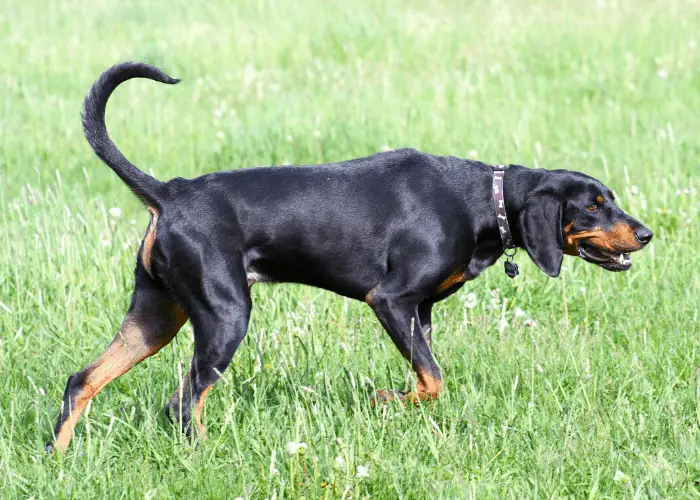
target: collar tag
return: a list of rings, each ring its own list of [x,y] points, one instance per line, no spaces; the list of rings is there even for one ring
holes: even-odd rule
[[[515,254],[516,250],[512,250],[514,251],[510,254],[504,252],[506,256],[506,261],[504,264],[504,270],[507,276],[511,278],[515,278],[519,274],[519,270],[517,264],[513,261],[513,257]]]

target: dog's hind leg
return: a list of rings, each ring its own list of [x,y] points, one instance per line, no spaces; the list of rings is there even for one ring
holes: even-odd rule
[[[189,370],[185,376],[180,388],[174,393],[166,407],[166,411],[173,422],[179,424],[187,435],[205,436],[201,418],[206,398],[214,384],[228,367],[238,347],[246,334],[252,305],[246,276],[242,263],[233,265],[229,262],[225,264],[221,263],[214,270],[210,267],[207,273],[210,278],[207,288],[202,290],[190,290],[189,296],[193,305],[191,319],[194,330],[194,353]]]
[[[81,371],[70,376],[64,392],[62,407],[54,432],[55,441],[54,445],[47,445],[47,451],[53,451],[53,446],[60,451],[65,450],[69,445],[74,428],[82,412],[90,401],[111,381],[127,372],[138,363],[157,352],[163,347],[168,344],[186,321],[187,317],[167,293],[148,278],[143,267],[139,264],[136,274],[136,285],[127,314],[116,335],[107,349],[98,359]]]

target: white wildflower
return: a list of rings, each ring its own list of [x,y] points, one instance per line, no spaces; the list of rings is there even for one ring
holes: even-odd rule
[[[668,74],[666,70],[662,69],[660,69],[657,73],[658,76],[663,79],[667,79],[668,78]]]
[[[220,130],[216,133],[217,140],[222,141],[224,140],[225,136],[224,132]]]
[[[523,322],[523,326],[530,328],[537,326],[537,324],[535,320],[531,319],[527,319]]]
[[[337,470],[343,470],[345,467],[345,461],[343,457],[338,455],[335,459],[334,464],[334,468]]]
[[[631,479],[628,475],[619,470],[617,470],[613,478],[614,481],[617,482],[625,484],[630,483]]]
[[[516,307],[514,311],[514,317],[517,318],[525,317],[527,315],[525,311],[518,307]]]
[[[478,159],[478,152],[475,150],[471,150],[468,155],[469,158],[472,159]]]
[[[116,219],[120,218],[122,214],[122,210],[118,207],[113,207],[109,209],[109,215],[115,219]]]
[[[289,442],[286,446],[286,450],[290,456],[298,455],[303,456],[306,452],[308,447],[306,443],[302,442],[296,443],[298,442]]]
[[[365,478],[369,477],[369,467],[367,466],[357,466],[356,469],[356,477],[362,479],[360,478]]]
[[[476,307],[477,303],[477,298],[475,293],[474,293],[469,292],[465,297],[464,302],[464,306],[469,309]]]

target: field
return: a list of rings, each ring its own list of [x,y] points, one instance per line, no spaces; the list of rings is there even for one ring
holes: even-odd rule
[[[4,498],[271,498],[700,497],[700,348],[698,267],[700,190],[700,2],[679,0],[517,1],[304,1],[176,2],[0,1],[0,495]],[[111,340],[129,303],[136,252],[150,217],[124,186],[92,153],[82,135],[79,113],[85,92],[103,69],[121,60],[144,60],[184,80],[175,88],[137,80],[121,86],[111,101],[107,121],[113,140],[133,163],[163,180],[255,165],[328,162],[367,155],[387,148],[414,147],[426,152],[548,168],[572,168],[598,177],[616,192],[620,205],[655,231],[655,238],[627,273],[611,273],[568,256],[559,279],[547,278],[519,251],[520,277],[509,281],[500,262],[434,310],[435,353],[444,375],[441,399],[418,406],[369,406],[369,396],[378,388],[404,388],[416,383],[410,371],[366,305],[300,285],[255,286],[250,332],[208,401],[205,416],[209,439],[193,447],[168,421],[161,410],[189,364],[193,333],[187,325],[169,346],[102,391],[81,421],[69,451],[51,458],[45,454],[67,377],[95,359]],[[288,443],[306,443],[306,453],[289,454]]]

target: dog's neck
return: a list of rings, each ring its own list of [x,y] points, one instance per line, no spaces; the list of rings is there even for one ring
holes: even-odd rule
[[[543,169],[531,169],[518,165],[511,165],[505,170],[504,181],[504,199],[510,230],[514,244],[518,247],[522,247],[523,243],[519,223],[519,217],[529,194],[539,185],[548,172]]]

